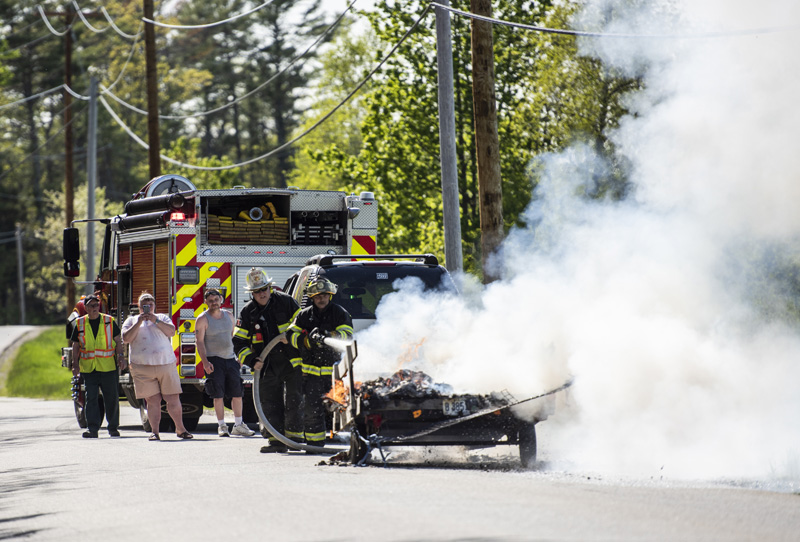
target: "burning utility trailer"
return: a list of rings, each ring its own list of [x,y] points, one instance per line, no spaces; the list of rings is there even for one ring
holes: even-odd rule
[[[554,412],[556,394],[572,385],[570,380],[558,388],[519,401],[506,392],[485,395],[467,394],[454,394],[450,386],[434,382],[430,376],[418,371],[401,370],[388,377],[359,383],[354,377],[354,361],[358,354],[356,341],[325,338],[326,344],[343,352],[342,360],[334,366],[331,391],[324,400],[332,418],[331,436],[341,434],[349,437],[349,445],[345,450],[315,447],[297,443],[276,432],[266,419],[258,401],[256,406],[261,422],[272,435],[292,448],[309,451],[346,454],[348,460],[355,465],[365,465],[373,450],[378,450],[385,462],[384,448],[398,446],[464,446],[472,448],[484,448],[506,445],[517,445],[523,467],[532,467],[536,460],[537,446],[535,425]],[[515,414],[513,409],[528,406],[524,417]],[[264,349],[265,356],[279,337]],[[259,386],[257,379],[253,389],[257,395]]]

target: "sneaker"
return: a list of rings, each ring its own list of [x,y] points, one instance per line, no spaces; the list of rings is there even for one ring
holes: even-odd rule
[[[249,437],[256,433],[243,423],[240,424],[237,424],[233,426],[231,433],[233,435],[241,436],[245,436]]]
[[[218,436],[221,437],[229,437],[230,435],[228,428],[226,424],[222,425],[218,425]]]
[[[109,430],[108,432],[110,437],[119,437],[121,436],[119,431],[117,430]]]
[[[282,443],[278,442],[274,442],[267,446],[262,446],[259,453],[284,453],[288,452],[288,446]]]
[[[89,431],[85,431],[82,435],[83,438],[98,438],[98,433],[96,432]]]

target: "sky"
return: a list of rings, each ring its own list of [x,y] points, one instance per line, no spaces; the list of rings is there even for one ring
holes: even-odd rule
[[[421,370],[461,392],[482,393],[506,389],[521,400],[575,379],[569,391],[559,395],[556,414],[550,419],[561,468],[673,478],[787,480],[800,485],[800,333],[786,321],[786,308],[797,301],[788,294],[786,272],[800,255],[799,121],[800,69],[795,52],[800,50],[797,28],[785,26],[800,20],[800,4],[779,0],[756,6],[742,0],[684,0],[643,2],[637,11],[625,0],[590,0],[574,22],[575,28],[660,36],[656,38],[609,38],[581,41],[581,50],[644,80],[646,90],[628,98],[630,113],[610,136],[631,165],[632,195],[623,202],[587,201],[575,195],[592,182],[588,173],[599,160],[588,148],[576,146],[556,155],[542,156],[547,170],[526,213],[528,227],[510,232],[496,261],[503,278],[485,287],[463,276],[460,296],[424,294],[411,282],[380,305],[377,324],[359,335],[359,379],[403,368]]]

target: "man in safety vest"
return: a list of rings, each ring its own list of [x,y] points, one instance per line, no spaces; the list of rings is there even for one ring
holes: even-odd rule
[[[325,412],[323,398],[331,390],[333,365],[341,359],[341,354],[323,342],[324,338],[350,339],[353,335],[352,318],[344,308],[332,301],[332,297],[337,291],[337,286],[324,277],[316,277],[307,285],[306,294],[312,301],[312,305],[302,310],[291,325],[288,333],[290,344],[300,350],[302,357],[305,439],[308,444],[319,446],[324,445],[325,431]]]
[[[302,373],[300,367],[301,360],[298,352],[288,344],[286,337],[268,354],[266,363],[258,362],[258,356],[272,339],[286,331],[299,310],[299,305],[291,296],[273,289],[273,281],[260,268],[252,268],[246,276],[245,290],[251,293],[253,299],[244,306],[234,329],[233,343],[235,352],[240,363],[247,365],[259,374],[260,382],[259,391],[261,405],[268,422],[279,432],[292,440],[303,441],[302,413]],[[261,453],[286,452],[288,447],[268,433],[261,433],[269,439],[269,445],[261,448]]]
[[[87,296],[83,301],[87,314],[77,320],[70,338],[73,350],[73,373],[77,369],[83,377],[85,388],[85,409],[87,429],[83,434],[83,438],[97,438],[102,419],[99,404],[99,391],[102,389],[108,434],[112,437],[119,437],[119,420],[118,367],[123,370],[126,362],[121,354],[123,346],[120,330],[114,318],[100,312],[100,298],[95,294]]]

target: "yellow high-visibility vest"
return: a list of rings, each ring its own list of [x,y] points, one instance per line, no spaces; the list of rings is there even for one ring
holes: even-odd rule
[[[80,346],[80,359],[79,366],[81,374],[95,371],[104,372],[116,370],[115,349],[113,334],[113,318],[105,314],[101,314],[103,325],[98,326],[97,336],[93,336],[91,332],[91,325],[88,326],[88,334],[86,327],[88,316],[81,317],[77,322]]]

